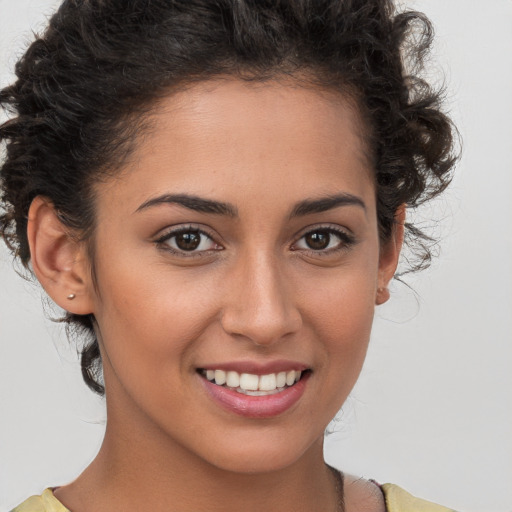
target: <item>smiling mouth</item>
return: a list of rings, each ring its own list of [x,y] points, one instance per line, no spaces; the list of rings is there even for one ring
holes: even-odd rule
[[[244,395],[253,396],[265,396],[279,393],[295,385],[309,370],[302,371],[298,370],[293,370],[263,375],[259,375],[247,373],[239,373],[235,371],[227,371],[219,369],[199,369],[198,371],[204,378],[218,386],[230,389]]]

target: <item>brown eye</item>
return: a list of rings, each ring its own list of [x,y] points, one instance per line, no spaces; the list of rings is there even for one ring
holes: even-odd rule
[[[317,250],[323,250],[330,246],[329,245],[331,240],[331,234],[327,231],[316,231],[307,234],[304,238],[306,244],[310,249]]]
[[[196,232],[185,232],[187,233],[182,233],[175,236],[175,243],[178,248],[184,251],[192,251],[198,248],[201,242],[201,235]]]
[[[223,250],[222,246],[218,245],[209,235],[201,230],[193,228],[188,228],[184,229],[177,229],[166,234],[156,241],[159,246],[167,249],[177,255],[188,256],[199,255],[214,250]]]
[[[292,246],[292,250],[308,251],[311,253],[317,253],[318,256],[332,254],[339,250],[347,249],[355,243],[354,237],[348,233],[336,227],[319,227],[306,233]]]

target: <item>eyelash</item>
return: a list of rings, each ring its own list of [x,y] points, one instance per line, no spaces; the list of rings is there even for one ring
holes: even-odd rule
[[[202,257],[211,254],[212,251],[222,251],[224,248],[214,240],[213,236],[204,230],[192,225],[169,230],[154,241],[158,246],[164,250],[181,257]],[[348,249],[356,243],[355,237],[343,230],[332,226],[318,226],[303,233],[301,237],[291,245],[291,251],[303,251],[317,257],[329,256]],[[296,248],[300,241],[309,235],[318,234],[318,233],[327,234],[330,238],[333,234],[340,240],[336,247],[324,249],[302,248]],[[179,235],[190,234],[199,235],[200,239],[198,243],[198,247],[204,242],[203,237],[206,237],[215,247],[211,249],[207,249],[196,251],[197,247],[189,251],[171,246],[169,242],[179,236]],[[329,246],[331,241],[329,238]]]
[[[224,249],[221,245],[215,242],[212,236],[206,231],[194,226],[190,225],[186,227],[182,227],[168,231],[157,239],[154,242],[162,249],[178,256],[185,257],[201,257],[209,254],[213,251],[220,251]],[[200,236],[199,245],[204,242],[203,238],[205,237],[211,241],[215,248],[197,251],[193,250],[188,251],[183,249],[172,247],[169,242],[179,236],[179,235],[192,234]]]
[[[294,251],[301,250],[317,257],[327,257],[347,250],[356,243],[355,237],[344,230],[333,226],[318,226],[303,233],[301,237],[292,245],[291,249]],[[334,247],[325,249],[304,248],[300,249],[293,248],[302,240],[309,235],[318,234],[319,232],[330,236],[335,235],[339,240],[338,244]],[[329,238],[329,244],[332,242]]]

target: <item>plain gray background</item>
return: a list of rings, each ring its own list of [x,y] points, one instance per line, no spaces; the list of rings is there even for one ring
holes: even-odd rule
[[[437,34],[434,78],[442,67],[449,86],[448,105],[464,138],[464,154],[454,182],[444,199],[422,213],[422,219],[439,218],[435,231],[442,236],[441,253],[432,268],[411,280],[415,293],[399,283],[393,286],[391,303],[379,308],[367,362],[354,392],[340,414],[326,443],[326,460],[346,471],[400,485],[413,493],[466,512],[512,512],[512,127],[512,0],[410,0],[402,4],[424,11],[434,22]],[[13,270],[10,255],[2,248],[0,252],[0,511],[5,512],[31,494],[38,493],[46,486],[67,483],[96,455],[104,428],[103,401],[91,394],[82,383],[74,349],[69,346],[60,326],[52,323],[43,315],[39,287],[22,280]],[[0,0],[0,85],[10,82],[10,71],[30,37],[59,2],[54,0]]]

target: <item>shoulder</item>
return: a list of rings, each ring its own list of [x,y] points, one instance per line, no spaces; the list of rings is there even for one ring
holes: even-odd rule
[[[435,504],[413,496],[398,486],[393,484],[383,484],[381,487],[385,497],[386,507],[387,512],[456,512],[451,509]]]
[[[355,511],[360,512],[456,512],[453,510],[415,497],[398,486],[393,484],[386,484],[380,485],[371,480],[368,480],[350,475],[344,475],[344,484],[345,510],[349,512]]]
[[[348,512],[354,511],[361,512],[387,512],[386,505],[383,492],[380,487],[371,481],[345,473],[344,478],[344,494],[345,510]]]
[[[39,496],[33,496],[24,501],[23,503],[13,509],[11,512],[71,512],[66,508],[55,498],[51,489],[47,489]]]

